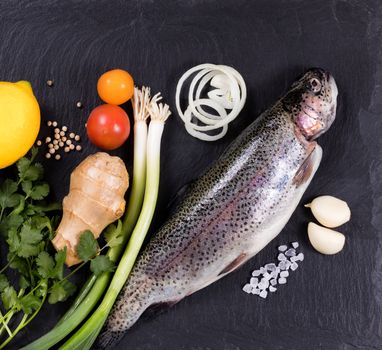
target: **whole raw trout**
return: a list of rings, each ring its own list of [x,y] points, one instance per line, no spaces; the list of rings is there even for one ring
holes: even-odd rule
[[[117,301],[97,344],[98,348],[109,348],[115,344],[149,306],[159,303],[174,303],[225,276],[263,249],[282,229],[290,218],[318,167],[322,156],[322,149],[314,140],[328,129],[335,119],[337,92],[335,81],[326,71],[317,68],[310,70],[299,80],[293,84],[290,91],[257,119],[232,143],[220,158],[192,187],[177,211],[152,239],[137,261],[128,280]]]

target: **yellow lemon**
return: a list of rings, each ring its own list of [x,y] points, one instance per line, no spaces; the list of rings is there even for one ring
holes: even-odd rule
[[[37,137],[40,127],[40,109],[37,101],[33,93],[30,83],[26,81],[20,81],[15,83],[7,82],[0,82],[0,169],[4,168],[14,163],[19,159],[24,156],[33,145]]]

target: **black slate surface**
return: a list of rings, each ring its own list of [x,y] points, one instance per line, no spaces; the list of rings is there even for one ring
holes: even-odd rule
[[[348,236],[344,251],[332,257],[323,256],[314,251],[307,240],[306,224],[312,218],[303,207],[299,207],[281,234],[245,266],[209,287],[191,296],[160,315],[142,320],[128,333],[117,349],[199,349],[382,349],[382,203],[382,124],[381,1],[224,0],[212,1],[113,1],[19,1],[1,0],[0,5],[0,79],[13,81],[24,79],[31,81],[41,106],[44,121],[54,119],[84,134],[84,127],[89,111],[100,103],[96,93],[96,79],[105,70],[118,67],[130,70],[138,85],[145,84],[151,86],[153,91],[161,91],[165,99],[173,108],[173,115],[164,132],[160,196],[152,233],[164,222],[170,211],[169,204],[179,188],[201,174],[240,131],[278,98],[295,78],[311,66],[320,66],[331,71],[336,79],[339,90],[337,119],[332,127],[319,141],[325,152],[321,166],[303,200],[322,194],[336,195],[348,201],[353,213],[351,222],[340,229]],[[184,71],[194,65],[205,62],[232,65],[244,76],[249,93],[245,108],[222,141],[207,143],[194,139],[187,134],[175,111],[174,100],[176,82]],[[253,269],[276,258],[277,245],[296,240],[300,242],[306,258],[301,266],[276,293],[265,300],[244,293],[240,290]],[[55,198],[61,199],[68,189],[70,171],[87,155],[97,150],[83,138],[84,152],[69,155],[59,162],[44,161]],[[9,348],[16,349],[48,331],[64,311],[67,305],[45,307],[38,318],[16,340]],[[132,140],[115,153],[123,157],[131,170]],[[46,86],[48,78],[56,81],[53,89]],[[75,105],[80,99],[85,107],[80,111]]]

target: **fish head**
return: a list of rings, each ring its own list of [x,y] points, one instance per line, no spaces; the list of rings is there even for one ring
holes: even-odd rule
[[[337,99],[338,91],[334,78],[326,71],[320,68],[312,68],[305,73],[302,77],[293,84],[290,91],[282,98],[283,108],[292,114],[293,121],[307,140],[313,140],[328,130],[335,118],[336,114]]]

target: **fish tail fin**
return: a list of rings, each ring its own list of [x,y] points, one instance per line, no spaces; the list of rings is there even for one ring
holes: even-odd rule
[[[95,348],[98,349],[110,349],[119,342],[127,330],[132,327],[141,315],[151,304],[149,295],[152,293],[151,283],[147,281],[143,281],[142,283],[128,283],[121,292],[113,308],[101,333],[96,341]]]

